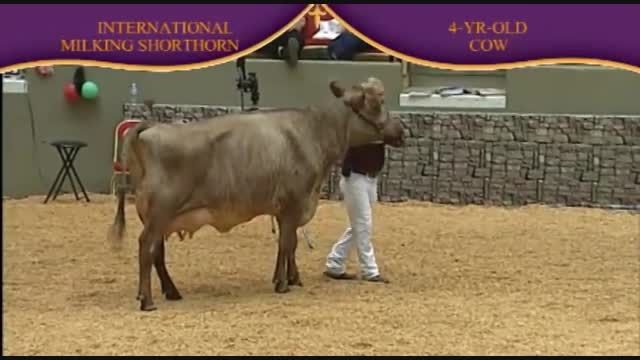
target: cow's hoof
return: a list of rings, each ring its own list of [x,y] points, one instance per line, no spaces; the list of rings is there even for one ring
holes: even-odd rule
[[[143,311],[148,312],[157,310],[157,307],[152,303],[146,303],[143,301],[141,301],[140,310]]]
[[[275,292],[278,293],[286,293],[290,291],[289,287],[287,282],[283,282],[277,281],[275,287]]]
[[[152,311],[157,309],[155,305],[154,305],[152,301],[144,297],[143,295],[139,294],[136,299],[140,302],[140,310],[143,311]]]
[[[173,301],[177,301],[182,299],[182,297],[180,293],[176,290],[177,291],[170,291],[166,293],[165,294],[165,298],[168,300]]]
[[[289,280],[289,285],[294,286],[304,287],[303,286],[303,284],[299,278],[297,279],[295,279]]]

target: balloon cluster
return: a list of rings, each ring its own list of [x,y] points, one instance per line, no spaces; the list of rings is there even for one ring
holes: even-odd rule
[[[97,84],[92,81],[86,80],[85,76],[84,67],[78,67],[74,74],[74,78],[72,83],[67,83],[64,87],[64,94],[67,100],[71,102],[75,101],[81,97],[88,100],[95,99],[98,94],[98,89]]]

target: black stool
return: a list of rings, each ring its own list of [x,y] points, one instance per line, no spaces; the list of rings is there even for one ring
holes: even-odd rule
[[[69,170],[72,172],[82,191],[87,202],[90,202],[89,198],[73,164],[76,157],[80,149],[88,145],[86,143],[79,141],[54,141],[49,144],[56,148],[62,161],[62,166],[58,173],[54,182],[50,188],[44,203],[47,203],[53,193],[53,200],[55,200],[60,191],[65,179],[68,177],[72,188],[76,198],[76,200],[80,200],[71,174]]]

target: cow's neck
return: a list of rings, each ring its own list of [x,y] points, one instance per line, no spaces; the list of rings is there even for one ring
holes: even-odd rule
[[[315,138],[319,141],[324,153],[327,166],[329,166],[342,158],[345,154],[348,148],[350,134],[348,120],[351,115],[351,110],[344,106],[341,100],[336,100],[331,102],[325,107],[317,109],[313,128]]]

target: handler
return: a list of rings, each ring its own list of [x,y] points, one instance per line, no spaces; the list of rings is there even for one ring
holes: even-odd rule
[[[388,283],[389,281],[381,275],[376,262],[373,246],[371,241],[372,227],[372,208],[377,199],[377,183],[378,175],[384,166],[385,158],[385,143],[397,147],[403,143],[403,138],[397,139],[387,139],[383,142],[354,147],[348,150],[342,165],[342,174],[339,185],[342,192],[350,223],[341,237],[334,245],[330,253],[327,257],[325,275],[333,279],[344,280],[356,279],[356,274],[345,273],[345,260],[354,241],[357,249],[361,275],[364,280],[375,282]]]

